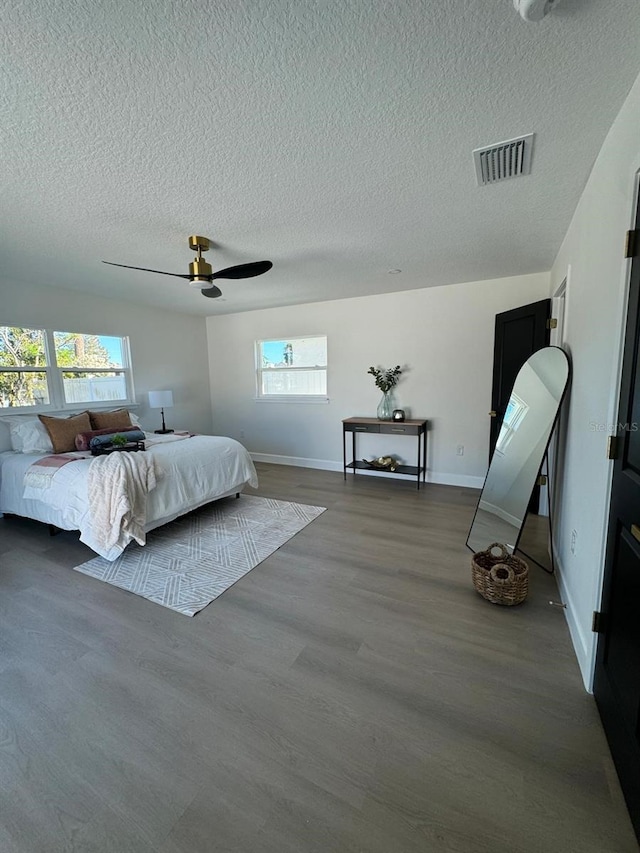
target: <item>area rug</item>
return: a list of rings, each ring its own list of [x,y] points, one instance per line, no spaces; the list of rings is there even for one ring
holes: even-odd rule
[[[252,496],[241,495],[240,499],[230,498],[206,506],[149,533],[144,548],[133,543],[112,563],[98,556],[74,568],[78,571],[131,592],[188,616],[193,616],[279,548],[321,514],[327,508]]]

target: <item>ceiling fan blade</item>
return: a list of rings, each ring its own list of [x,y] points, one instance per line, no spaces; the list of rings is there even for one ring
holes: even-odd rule
[[[212,276],[212,280],[220,278],[231,279],[241,279],[258,276],[270,270],[273,265],[271,261],[266,260],[262,261],[233,266],[214,273]]]
[[[222,291],[215,285],[209,288],[203,289],[202,288],[201,292],[205,297],[212,298],[217,298],[222,296]]]
[[[150,272],[155,273],[177,277],[189,280],[193,277],[188,275],[177,274],[145,268],[114,263],[112,262],[101,261],[103,263],[120,267],[124,268]]]

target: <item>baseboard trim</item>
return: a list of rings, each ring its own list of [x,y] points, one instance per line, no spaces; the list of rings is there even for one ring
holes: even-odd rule
[[[499,518],[514,526],[519,529],[521,525],[520,519],[506,512],[500,508],[483,500],[482,504],[482,508],[494,514]]]
[[[565,617],[585,688],[588,693],[593,693],[593,662],[594,650],[591,638],[587,638],[578,619],[574,601],[565,583],[564,579],[562,563],[554,546],[554,561],[556,569],[556,579],[562,603],[566,605],[564,609]]]
[[[280,455],[249,452],[253,461],[298,467],[313,468],[323,470],[342,471],[342,466],[340,463],[327,460]]]
[[[253,461],[268,463],[342,472],[343,466],[341,462],[327,460],[250,452]],[[467,488],[481,489],[484,483],[484,478],[475,476],[451,474],[442,474],[434,472],[427,472],[426,479],[428,483],[456,486]],[[359,470],[357,476],[369,476],[402,479],[415,482],[415,477],[408,475],[373,471]]]
[[[471,475],[462,475],[447,473],[427,472],[427,482],[438,484],[456,486],[481,490],[484,484],[485,478]]]

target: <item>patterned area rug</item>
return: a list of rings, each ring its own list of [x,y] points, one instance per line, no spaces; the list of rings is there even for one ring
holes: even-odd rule
[[[238,500],[231,498],[206,506],[149,533],[144,548],[132,542],[118,559],[111,563],[100,556],[78,566],[75,570],[129,591],[186,615],[193,616],[279,548],[323,512],[327,508],[243,495]]]

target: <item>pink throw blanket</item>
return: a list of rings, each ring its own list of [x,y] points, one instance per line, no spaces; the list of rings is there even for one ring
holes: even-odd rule
[[[25,474],[23,483],[25,487],[30,487],[38,489],[44,489],[48,488],[57,470],[69,463],[90,457],[90,454],[83,452],[72,452],[74,453],[56,454],[46,456],[38,460],[31,465]]]

